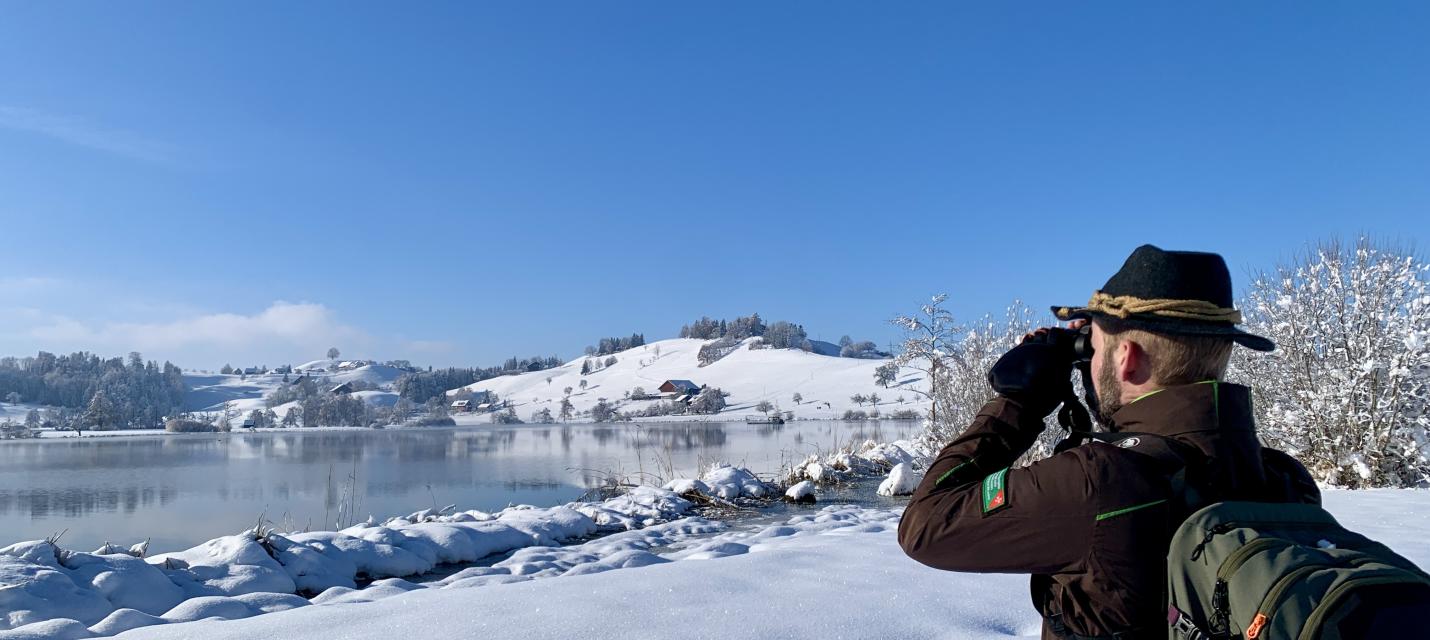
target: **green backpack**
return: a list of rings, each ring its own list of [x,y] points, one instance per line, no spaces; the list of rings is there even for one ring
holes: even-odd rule
[[[1196,472],[1198,453],[1183,443],[1161,435],[1125,432],[1082,434],[1085,438],[1116,445],[1135,437],[1141,442],[1132,450],[1157,460],[1168,477],[1176,512],[1191,513],[1174,531],[1167,559],[1169,640],[1356,640],[1373,638],[1430,640],[1430,577],[1412,562],[1379,543],[1344,528],[1325,509],[1310,503],[1225,501],[1207,505],[1197,488],[1204,484]],[[1262,452],[1265,465],[1278,467],[1293,462],[1287,455],[1267,449]]]
[[[1209,640],[1235,638],[1250,640],[1346,640],[1366,638],[1430,638],[1430,576],[1384,545],[1343,528],[1326,510],[1312,504],[1224,502],[1202,508],[1183,522],[1172,538],[1168,558],[1169,638],[1173,640]]]

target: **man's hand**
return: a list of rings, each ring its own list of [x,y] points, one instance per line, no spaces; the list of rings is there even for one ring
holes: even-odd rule
[[[1073,362],[1071,350],[1055,344],[1050,332],[1067,330],[1043,328],[1025,336],[1022,342],[1001,357],[988,374],[989,383],[996,392],[1017,402],[1034,415],[1045,417],[1053,412],[1062,402],[1072,397],[1070,380]]]

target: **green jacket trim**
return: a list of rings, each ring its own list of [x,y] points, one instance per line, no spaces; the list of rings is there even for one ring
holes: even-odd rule
[[[1161,499],[1155,501],[1112,511],[1100,514],[1096,516],[1096,521],[1101,521],[1130,513],[1135,511],[1154,506],[1167,502],[1167,499]]]
[[[960,469],[973,463],[974,459],[970,459],[947,471],[938,477],[935,482],[935,487],[939,486],[947,479]]]

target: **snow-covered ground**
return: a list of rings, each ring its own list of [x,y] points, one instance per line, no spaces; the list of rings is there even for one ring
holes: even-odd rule
[[[781,522],[737,524],[713,536],[700,533],[702,521],[686,520],[560,548],[526,548],[494,567],[468,570],[425,585],[392,579],[359,591],[341,591],[308,604],[277,598],[211,599],[195,603],[179,613],[191,620],[207,614],[247,619],[183,622],[133,629],[119,638],[202,638],[220,640],[262,637],[340,638],[412,635],[437,640],[496,635],[506,638],[846,638],[897,637],[982,638],[1037,637],[1040,622],[1028,602],[1025,576],[960,574],[931,570],[906,558],[896,543],[897,510],[835,506],[812,509]],[[1430,492],[1409,490],[1327,492],[1327,506],[1345,525],[1387,543],[1424,567],[1430,564]],[[65,627],[58,623],[0,637],[64,637]],[[535,574],[562,575],[554,579],[524,579]],[[265,606],[284,611],[256,616]]]
[[[901,410],[919,410],[923,405],[911,388],[924,384],[915,371],[905,369],[889,389],[875,384],[875,369],[891,361],[832,357],[790,349],[748,349],[748,342],[719,361],[701,368],[696,354],[708,341],[689,339],[661,340],[615,354],[616,364],[581,376],[582,357],[554,369],[489,379],[470,385],[465,389],[496,392],[500,399],[514,404],[519,417],[526,419],[545,408],[558,415],[565,388],[572,388],[571,401],[576,411],[587,411],[603,397],[620,411],[639,410],[659,401],[626,401],[625,396],[637,387],[652,395],[665,380],[690,380],[696,384],[717,387],[729,393],[727,409],[717,416],[696,416],[700,419],[726,420],[763,415],[754,407],[766,400],[782,411],[792,411],[798,419],[828,419],[841,417],[847,409],[873,411],[871,403],[857,404],[850,397],[877,394],[880,398],[877,409],[885,414]],[[609,356],[588,358],[594,365],[604,362]],[[802,398],[798,404],[792,398],[797,392]],[[675,415],[660,420],[682,419]],[[580,389],[582,379],[588,386]]]

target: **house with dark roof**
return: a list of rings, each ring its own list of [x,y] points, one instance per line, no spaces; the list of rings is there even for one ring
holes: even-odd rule
[[[691,394],[697,394],[701,390],[701,386],[689,380],[667,380],[662,383],[658,389],[662,394],[684,395]]]

